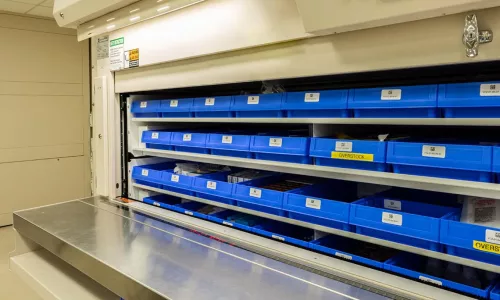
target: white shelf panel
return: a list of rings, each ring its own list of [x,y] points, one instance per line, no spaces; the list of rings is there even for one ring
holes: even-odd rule
[[[211,205],[245,213],[304,227],[350,238],[383,246],[417,254],[442,260],[486,270],[497,273],[500,273],[500,266],[490,264],[447,254],[407,245],[350,232],[324,226],[287,218],[240,207],[183,194],[139,184],[133,184],[134,187],[169,195],[194,201],[205,203]]]
[[[490,198],[495,199],[500,199],[500,184],[458,180],[433,177],[419,176],[371,171],[300,164],[232,157],[163,150],[136,148],[133,155],[140,156],[147,155],[175,159],[217,164],[238,167],[248,168],[295,174],[351,181],[425,190]]]
[[[132,122],[155,123],[243,123],[296,124],[338,124],[383,125],[415,125],[438,126],[500,126],[500,118],[458,118],[454,119],[436,118],[349,118],[132,118]]]

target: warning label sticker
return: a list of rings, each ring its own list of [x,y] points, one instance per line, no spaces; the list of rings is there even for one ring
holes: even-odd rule
[[[348,160],[361,161],[374,161],[374,156],[373,154],[359,153],[355,153],[337,152],[335,151],[331,153],[331,158],[338,159]]]
[[[493,253],[498,254],[500,254],[500,245],[497,245],[485,242],[478,241],[474,240],[473,243],[473,248],[481,251]]]
[[[139,49],[137,48],[138,49],[134,49],[127,51],[125,51],[125,68],[130,68],[139,67]]]

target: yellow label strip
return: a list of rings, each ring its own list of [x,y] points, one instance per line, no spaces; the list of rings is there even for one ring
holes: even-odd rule
[[[350,160],[357,161],[370,161],[370,162],[374,161],[374,155],[372,154],[361,153],[343,152],[339,152],[333,151],[331,154],[331,158],[336,159]]]
[[[481,251],[493,253],[498,254],[500,254],[500,245],[484,242],[474,240],[473,243],[473,248]]]

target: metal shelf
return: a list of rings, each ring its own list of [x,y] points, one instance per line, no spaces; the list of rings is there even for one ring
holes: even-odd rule
[[[263,170],[327,178],[383,185],[408,188],[441,192],[498,199],[500,199],[500,184],[458,180],[441,178],[400,174],[352,169],[331,167],[271,161],[204,154],[140,148],[133,149],[135,156],[152,156],[192,161]]]
[[[351,232],[336,229],[324,226],[301,221],[288,218],[265,213],[253,210],[214,201],[161,189],[138,184],[133,184],[134,187],[169,195],[194,201],[205,203],[211,205],[245,213],[279,221],[287,223],[346,237],[383,246],[417,254],[438,259],[472,267],[489,271],[496,273],[500,273],[500,266],[490,264],[478,261],[420,248],[372,237]]]
[[[286,124],[337,124],[382,125],[413,125],[436,126],[500,126],[500,118],[458,118],[454,119],[438,118],[350,118],[132,118],[133,122],[175,123],[237,123]]]

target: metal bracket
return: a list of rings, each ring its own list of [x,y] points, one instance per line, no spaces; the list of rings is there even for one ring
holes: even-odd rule
[[[478,48],[480,44],[488,43],[493,40],[493,32],[490,30],[479,30],[476,14],[470,14],[465,17],[465,23],[463,35],[462,39],[466,49],[466,57],[476,57],[478,54]]]

